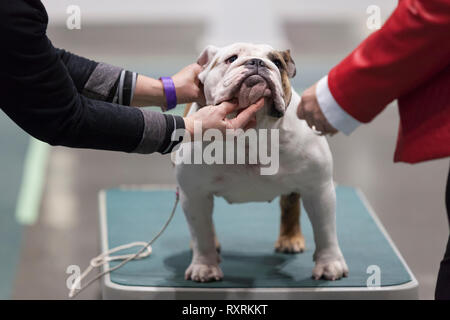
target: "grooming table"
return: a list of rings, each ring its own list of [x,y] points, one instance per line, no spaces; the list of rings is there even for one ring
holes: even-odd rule
[[[286,254],[273,252],[279,229],[280,213],[278,199],[268,203],[227,204],[223,198],[215,198],[214,215],[216,230],[221,245],[222,269],[225,275],[222,282],[200,283],[184,280],[184,273],[191,261],[190,238],[187,224],[180,204],[170,225],[153,246],[153,252],[149,257],[131,262],[102,278],[103,299],[418,299],[418,283],[361,192],[349,187],[337,186],[337,226],[339,242],[350,271],[349,277],[336,281],[316,280],[311,279],[313,264],[312,258],[314,247],[311,225],[303,208],[301,218],[302,230],[306,240],[306,251],[301,254]],[[145,188],[122,188],[105,190],[100,193],[100,227],[102,251],[134,241],[148,241],[154,237],[167,220],[174,204],[175,191],[167,188],[149,187]],[[367,267],[377,265],[380,271],[380,287],[367,287],[367,281],[374,271]],[[104,267],[109,268],[119,263],[114,261]],[[122,253],[136,252],[139,248],[133,248]]]

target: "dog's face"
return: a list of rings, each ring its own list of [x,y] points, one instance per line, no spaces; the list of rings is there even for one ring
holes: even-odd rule
[[[262,97],[266,97],[266,105],[269,105],[269,115],[277,117],[283,116],[291,98],[290,78],[294,77],[296,73],[296,68],[289,51],[278,51],[267,45],[257,45],[246,43],[237,43],[221,48],[209,45],[199,57],[198,62],[204,69],[199,75],[199,79],[203,84],[207,105],[216,105],[224,101],[238,98],[239,109],[243,109],[256,102]]]

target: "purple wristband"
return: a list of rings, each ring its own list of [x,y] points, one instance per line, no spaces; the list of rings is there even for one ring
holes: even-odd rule
[[[172,109],[176,107],[177,103],[176,91],[174,83],[171,77],[161,77],[160,79],[162,82],[166,99],[167,104],[166,111]]]

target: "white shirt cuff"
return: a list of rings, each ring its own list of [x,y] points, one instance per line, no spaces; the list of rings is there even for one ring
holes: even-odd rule
[[[354,131],[361,123],[350,115],[345,111],[341,108],[332,95],[329,88],[328,83],[328,74],[319,81],[316,87],[316,94],[319,105],[324,115],[328,121],[333,127],[347,135]]]

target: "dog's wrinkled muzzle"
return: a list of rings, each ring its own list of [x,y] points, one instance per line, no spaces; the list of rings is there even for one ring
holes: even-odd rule
[[[282,92],[275,83],[267,65],[262,59],[253,58],[247,61],[244,66],[248,72],[248,76],[241,82],[237,95],[240,109],[248,107],[250,105],[255,103],[263,97],[269,100],[270,105],[272,106],[269,112],[269,116],[280,117],[284,115],[285,105],[282,95],[281,97]]]
[[[237,96],[239,104],[239,109],[243,109],[248,107],[250,105],[255,103],[263,97],[270,98],[271,96],[271,91],[266,80],[262,76],[258,75],[252,75],[245,79],[240,88]]]
[[[236,96],[238,100],[240,110],[246,108],[252,104],[256,103],[261,98],[266,98],[266,103],[268,103],[272,106],[269,111],[269,115],[275,117],[283,117],[285,109],[285,104],[283,98],[278,94],[274,84],[270,80],[269,78],[264,76],[261,74],[254,74],[247,77],[242,83],[237,92]]]

